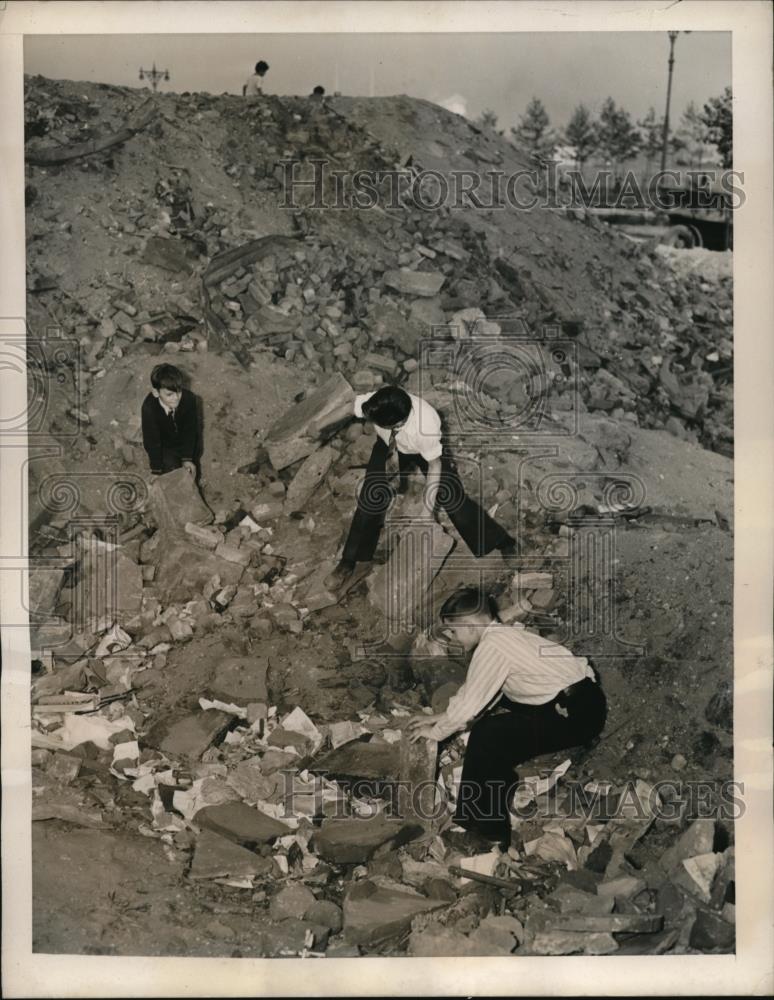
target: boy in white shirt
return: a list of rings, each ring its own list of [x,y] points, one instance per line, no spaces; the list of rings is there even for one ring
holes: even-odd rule
[[[433,504],[442,507],[472,552],[479,558],[497,548],[506,556],[514,554],[514,539],[473,500],[467,496],[453,460],[443,447],[441,421],[437,412],[429,403],[397,386],[387,385],[373,393],[356,396],[353,416],[374,422],[377,437],[367,468],[352,524],[338,565],[325,583],[333,591],[344,585],[354,573],[356,563],[372,561],[387,510],[393,497],[386,469],[387,460],[394,446],[397,451],[400,475],[400,492],[405,493],[408,487],[408,473],[417,464],[425,474],[427,481],[425,494]],[[347,415],[342,411],[331,415],[330,424],[337,423]],[[426,515],[432,517],[433,511],[428,504]]]
[[[465,682],[450,700],[445,711],[436,715],[417,715],[408,723],[408,739],[443,740],[478,716],[471,729],[465,753],[454,818],[455,824],[508,848],[510,841],[509,807],[518,779],[513,767],[542,754],[591,743],[603,729],[606,718],[606,698],[588,661],[518,625],[502,625],[493,602],[475,588],[469,587],[456,591],[443,605],[440,615],[446,640],[468,652],[474,650]],[[497,714],[486,710],[496,705],[508,710]]]

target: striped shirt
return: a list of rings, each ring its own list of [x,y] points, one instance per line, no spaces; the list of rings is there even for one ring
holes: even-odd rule
[[[549,702],[563,689],[585,678],[596,680],[593,671],[584,657],[577,657],[564,647],[527,630],[519,623],[508,625],[495,622],[486,627],[470,662],[465,682],[450,700],[446,710],[437,721],[430,734],[433,739],[440,740],[463,728],[496,698],[503,694],[512,701],[532,705],[540,705]]]

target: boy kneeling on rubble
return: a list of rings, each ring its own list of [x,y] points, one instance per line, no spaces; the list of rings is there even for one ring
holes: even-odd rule
[[[494,601],[470,586],[453,593],[442,606],[440,636],[447,642],[461,646],[466,652],[474,650],[465,681],[440,715],[416,715],[407,726],[412,743],[422,738],[440,740],[464,728],[469,721],[496,703],[502,711],[485,713],[472,725],[464,758],[454,823],[508,849],[511,830],[509,808],[518,780],[514,767],[536,756],[590,743],[603,729],[606,718],[606,698],[588,661],[524,628],[521,624],[506,625],[500,621]]]
[[[431,517],[436,503],[445,510],[454,526],[475,556],[480,557],[496,549],[509,559],[514,553],[514,539],[466,494],[454,461],[443,444],[440,415],[429,403],[397,386],[387,385],[372,393],[355,396],[353,416],[374,422],[377,435],[357,502],[357,507],[339,564],[324,582],[329,589],[338,589],[352,576],[357,562],[370,562],[373,558],[387,510],[393,497],[386,468],[388,458],[396,449],[399,469],[400,494],[408,491],[408,473],[418,465],[426,476],[426,516]],[[353,417],[346,406],[330,415],[328,427]]]
[[[142,404],[141,415],[143,445],[148,455],[151,473],[158,475],[183,467],[193,476],[197,474],[196,461],[199,440],[197,407],[195,395],[183,386],[183,373],[173,365],[161,364],[153,368],[150,378],[152,388]]]

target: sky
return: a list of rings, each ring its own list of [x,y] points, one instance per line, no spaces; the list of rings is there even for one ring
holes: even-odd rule
[[[317,83],[350,96],[381,96],[403,94],[427,99],[474,119],[486,107],[496,111],[501,129],[515,124],[533,95],[541,98],[554,125],[564,125],[579,101],[596,112],[608,95],[638,119],[653,105],[660,116],[665,105],[669,43],[666,32],[534,32],[527,33],[399,34],[25,35],[25,72],[61,79],[86,80],[141,87],[137,70],[153,65],[170,71],[171,79],[161,90],[241,93],[242,84],[260,58],[271,64],[263,91],[279,94],[308,94]],[[673,121],[691,100],[700,106],[731,84],[731,34],[726,32],[681,32],[676,41],[672,101]]]

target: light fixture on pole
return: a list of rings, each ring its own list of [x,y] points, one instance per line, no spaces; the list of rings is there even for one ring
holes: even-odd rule
[[[680,31],[672,30],[667,33],[670,41],[670,47],[668,65],[668,80],[665,112],[662,137],[662,145],[660,169],[662,173],[665,171],[668,144],[671,96],[672,83],[674,60],[674,51],[675,41]],[[685,31],[686,35],[691,31]]]
[[[139,74],[139,79],[142,80],[146,79],[150,80],[154,92],[156,92],[158,88],[158,84],[160,80],[169,81],[170,77],[168,70],[157,70],[154,62],[151,70],[145,70],[140,67]]]

